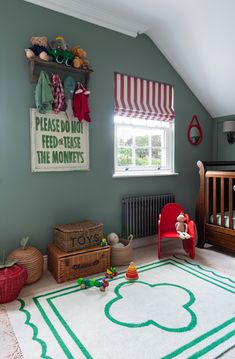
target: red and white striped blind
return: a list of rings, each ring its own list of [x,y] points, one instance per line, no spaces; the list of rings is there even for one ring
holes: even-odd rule
[[[174,106],[174,90],[172,85],[161,83],[118,73],[114,73],[114,94],[115,114],[120,116],[133,117],[148,120],[155,120],[170,121],[175,117]]]

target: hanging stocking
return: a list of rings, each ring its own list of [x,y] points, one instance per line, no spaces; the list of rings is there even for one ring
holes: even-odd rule
[[[73,77],[69,76],[65,78],[64,85],[65,98],[66,106],[66,114],[69,120],[75,119],[74,118],[74,116],[72,102],[73,95],[75,88],[75,81]]]
[[[74,115],[72,103],[72,99],[66,99],[66,113],[67,117],[69,120],[73,120],[74,119]]]
[[[81,115],[81,100],[82,92],[75,91],[75,92],[73,96],[73,105],[74,117],[75,117],[80,121],[82,120]]]
[[[64,106],[64,90],[62,85],[61,80],[58,74],[52,74],[51,80],[52,84],[52,91],[54,99],[52,106],[55,113],[57,113],[63,110]]]
[[[82,115],[83,119],[87,121],[87,122],[91,122],[91,121],[90,114],[89,116],[90,111],[89,107],[88,102],[89,95],[84,93],[83,91],[82,98]]]
[[[88,104],[88,95],[89,94],[85,95],[84,90],[78,90],[80,91],[75,91],[73,98],[74,114],[75,117],[81,122],[83,119],[87,121],[87,122],[91,122],[91,120],[89,114],[90,110]]]

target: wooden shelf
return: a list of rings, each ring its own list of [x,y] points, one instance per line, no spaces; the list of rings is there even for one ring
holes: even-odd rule
[[[45,61],[38,58],[33,58],[35,59],[28,59],[29,67],[29,71],[30,81],[33,83],[37,82],[38,77],[35,73],[35,68],[37,67],[41,67],[53,69],[56,71],[71,72],[69,73],[83,74],[84,76],[85,81],[85,85],[87,85],[89,78],[91,72],[92,74],[93,70],[91,69],[78,69],[74,67],[70,66],[65,66],[65,65],[50,61]]]

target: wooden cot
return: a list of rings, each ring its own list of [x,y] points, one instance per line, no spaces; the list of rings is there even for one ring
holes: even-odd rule
[[[206,162],[198,161],[197,166],[199,167],[200,185],[196,208],[196,219],[195,217],[198,233],[198,247],[203,247],[205,243],[215,245],[230,251],[235,252],[235,161],[216,161]]]

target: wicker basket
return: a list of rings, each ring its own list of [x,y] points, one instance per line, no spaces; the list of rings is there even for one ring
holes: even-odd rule
[[[7,259],[10,259],[17,260],[17,264],[21,265],[27,270],[28,274],[28,278],[26,282],[26,284],[30,284],[35,282],[41,278],[43,271],[43,257],[41,253],[37,248],[33,247],[26,247],[25,249],[21,248],[18,248],[11,252]]]
[[[0,304],[7,303],[16,299],[19,293],[26,281],[27,277],[27,273],[26,269],[16,264],[11,267],[2,269],[0,269]]]
[[[48,244],[48,268],[52,273],[58,283],[68,281],[80,277],[85,277],[97,273],[105,272],[108,267],[110,267],[110,246],[103,247],[99,246],[85,249],[68,253],[61,250],[53,244]]]
[[[129,239],[120,239],[119,242],[125,245],[123,246],[125,247],[111,247],[111,264],[112,266],[125,265],[129,264],[132,260],[132,244],[133,236],[131,235],[127,238]]]
[[[103,237],[103,224],[98,224],[90,220],[86,220],[76,224],[72,224],[58,225],[54,230],[54,243],[57,247],[66,252],[69,252],[93,246],[96,246],[100,244]]]

